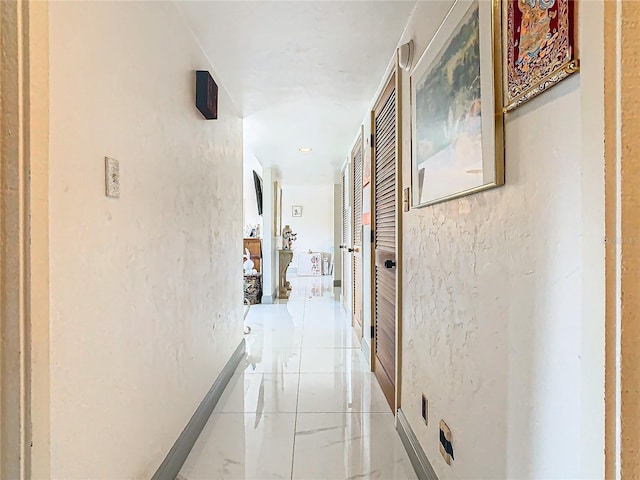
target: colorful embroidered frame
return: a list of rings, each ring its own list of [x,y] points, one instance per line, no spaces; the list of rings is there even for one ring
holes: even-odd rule
[[[503,50],[505,66],[505,97],[504,101],[505,111],[510,111],[543,92],[570,75],[579,70],[579,62],[576,57],[574,21],[576,2],[572,0],[502,0],[503,20],[505,25]]]

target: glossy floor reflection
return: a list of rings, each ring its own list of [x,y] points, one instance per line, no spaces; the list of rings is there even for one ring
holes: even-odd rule
[[[334,293],[331,278],[303,277],[292,280],[293,289],[290,300],[279,304],[252,306],[246,322],[253,329],[246,337],[248,354],[227,387],[211,418],[179,475],[186,480],[223,479],[415,479],[413,469],[395,430],[393,417],[382,392],[361,352],[350,323]]]

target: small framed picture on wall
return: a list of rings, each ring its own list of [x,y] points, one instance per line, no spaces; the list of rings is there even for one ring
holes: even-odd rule
[[[295,217],[301,217],[302,215],[302,206],[293,206],[292,209],[292,216]]]

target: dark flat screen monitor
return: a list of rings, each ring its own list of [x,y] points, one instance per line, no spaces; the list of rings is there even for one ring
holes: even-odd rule
[[[253,175],[256,194],[258,214],[261,215],[263,214],[263,183],[261,178],[256,171],[253,171]]]

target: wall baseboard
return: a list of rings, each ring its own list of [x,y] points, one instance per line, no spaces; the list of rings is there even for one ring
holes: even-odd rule
[[[279,297],[279,285],[276,285],[275,289],[274,290],[271,294],[272,295],[263,295],[261,301],[261,303],[266,304],[274,304]]]
[[[151,480],[175,480],[194,445],[211,415],[225,388],[245,355],[245,342],[244,337],[231,357],[198,407],[185,428],[170,450],[167,456],[153,476]]]
[[[371,353],[372,355],[370,340],[365,337],[364,336],[361,340],[360,347],[362,353],[366,361],[369,368],[371,367]]]
[[[397,430],[404,446],[408,454],[417,476],[419,480],[439,480],[431,465],[408,421],[402,410],[398,408],[397,415]]]

